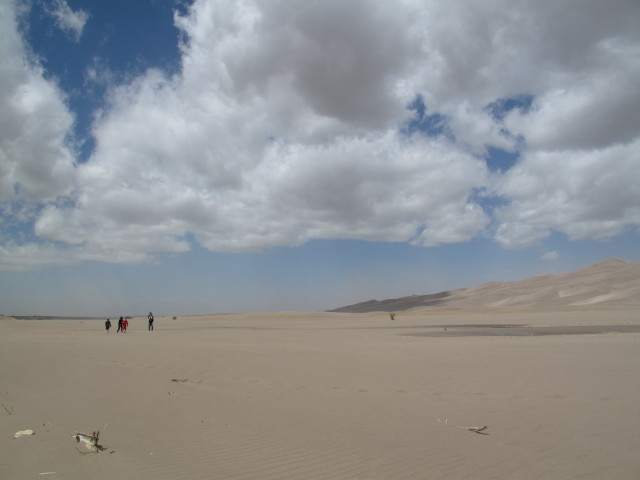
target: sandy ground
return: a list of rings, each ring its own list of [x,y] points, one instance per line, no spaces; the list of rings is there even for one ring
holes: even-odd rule
[[[105,333],[102,320],[28,320],[0,319],[0,478],[129,479],[505,479],[640,479],[640,457],[637,453],[640,415],[640,332],[616,332],[615,325],[640,326],[638,309],[546,310],[547,311],[400,313],[393,322],[387,314],[285,313],[168,318],[157,317],[155,332],[147,332],[145,318],[133,318],[127,334]],[[71,437],[72,433],[99,430],[104,452],[89,453]],[[544,335],[521,334],[523,326],[563,328]],[[571,328],[587,326],[609,333],[573,332]],[[14,438],[16,432],[31,428],[36,434]],[[480,435],[465,427],[489,425]],[[426,332],[446,332],[448,336],[424,336]],[[482,334],[493,327],[497,334]]]

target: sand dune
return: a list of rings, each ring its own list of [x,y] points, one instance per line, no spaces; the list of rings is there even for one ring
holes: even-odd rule
[[[561,275],[541,275],[520,281],[506,282],[491,282],[475,287],[456,290],[430,295],[418,295],[381,301],[373,300],[335,309],[334,312],[363,312],[380,311],[393,312],[425,308],[496,308],[547,307],[595,305],[640,306],[640,262],[630,262],[617,259],[610,259]]]

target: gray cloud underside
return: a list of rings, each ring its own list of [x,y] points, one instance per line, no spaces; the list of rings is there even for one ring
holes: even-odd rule
[[[128,263],[150,261],[154,253],[187,251],[192,238],[213,251],[256,251],[273,246],[298,245],[315,238],[342,238],[406,242],[424,246],[467,241],[484,234],[508,248],[531,246],[558,230],[573,239],[608,239],[640,224],[640,34],[640,4],[634,1],[478,2],[401,1],[246,2],[197,0],[187,15],[174,18],[183,35],[181,71],[174,77],[153,69],[125,84],[114,84],[92,127],[97,147],[88,161],[79,164],[71,139],[74,117],[65,104],[65,95],[30,56],[16,29],[15,3],[5,1],[1,8],[0,71],[0,206],[2,212],[1,267],[30,268],[39,264],[68,263],[88,259]],[[423,100],[429,115],[437,113],[447,127],[438,135],[405,128],[417,113],[406,107],[418,97]],[[482,158],[489,146],[520,153],[518,163],[506,172],[490,171]],[[525,95],[533,99],[530,106],[492,114],[487,106]],[[32,225],[33,235],[17,236],[9,232]]]

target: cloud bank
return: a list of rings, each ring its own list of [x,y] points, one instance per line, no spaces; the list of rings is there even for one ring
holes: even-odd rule
[[[184,253],[195,242],[215,252],[242,252],[300,245],[312,239],[353,239],[411,243],[427,247],[488,236],[508,248],[529,247],[557,230],[572,239],[608,239],[640,224],[640,37],[640,5],[634,1],[590,2],[452,2],[424,1],[376,2],[366,0],[313,2],[196,0],[184,15],[175,14],[175,23],[182,33],[180,72],[170,75],[154,68],[126,83],[113,84],[92,126],[96,148],[87,162],[78,162],[71,139],[74,118],[61,91],[30,55],[18,33],[16,4],[6,0],[1,8],[0,69],[0,199],[1,219],[0,268],[14,269],[87,260],[128,263],[151,261],[156,253]],[[492,151],[507,152],[517,159],[514,166],[496,171],[486,161]]]

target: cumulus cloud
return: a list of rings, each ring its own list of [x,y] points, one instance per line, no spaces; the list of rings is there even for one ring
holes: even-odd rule
[[[89,14],[82,10],[75,11],[71,9],[66,0],[55,0],[49,7],[48,11],[56,20],[57,26],[67,34],[75,41],[78,42],[82,35],[85,25],[89,18]]]
[[[637,29],[640,12],[637,2],[487,2],[469,3],[408,0],[399,1],[247,2],[196,0],[184,15],[175,14],[175,23],[182,33],[180,72],[172,76],[153,68],[129,82],[111,86],[106,103],[93,124],[96,149],[88,161],[72,169],[73,154],[64,142],[73,118],[64,107],[64,95],[34,66],[24,66],[25,53],[10,16],[5,15],[4,56],[13,67],[2,79],[1,101],[13,108],[12,134],[3,136],[1,168],[4,200],[15,206],[19,195],[34,199],[33,230],[39,241],[62,246],[78,259],[131,262],[151,260],[153,253],[186,251],[193,240],[214,251],[256,251],[278,245],[296,246],[316,237],[408,242],[427,247],[490,235],[507,248],[534,246],[555,229],[574,239],[611,238],[632,225],[640,225],[638,175],[640,133],[640,39]],[[503,173],[489,170],[483,160],[490,146],[520,155],[517,164]],[[479,190],[500,199],[498,208],[476,201]],[[26,108],[24,90],[41,93]],[[420,100],[423,115],[408,106]],[[438,119],[437,130],[423,119]],[[46,149],[46,158],[28,149]],[[54,181],[41,184],[45,171]],[[50,119],[29,127],[35,118]],[[529,98],[526,108],[515,101]],[[42,112],[37,118],[24,112]]]

